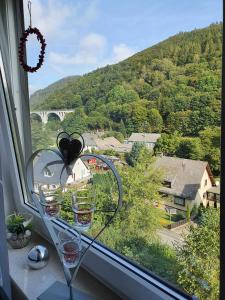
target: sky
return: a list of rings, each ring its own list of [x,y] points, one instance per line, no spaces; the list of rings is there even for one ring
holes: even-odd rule
[[[39,89],[43,88],[56,81],[64,77],[72,75],[82,75],[103,66],[116,63],[169,37],[182,31],[190,31],[196,28],[204,28],[212,23],[222,21],[222,0],[33,0],[31,9],[32,17],[32,26],[38,28],[44,36],[47,44],[44,64],[35,74],[28,73],[30,94]],[[28,63],[33,66],[37,63],[40,47],[36,39],[32,35],[27,42]],[[25,28],[29,26],[29,17],[27,5],[28,1],[24,0]]]

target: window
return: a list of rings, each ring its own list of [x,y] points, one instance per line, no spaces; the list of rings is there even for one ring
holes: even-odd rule
[[[45,167],[43,172],[45,177],[51,177],[55,174],[54,173],[53,171],[52,173],[50,169],[46,167],[46,169]]]
[[[174,196],[174,204],[185,206],[185,199],[180,197]]]
[[[207,179],[205,179],[205,186],[207,186]]]
[[[161,48],[160,56],[151,60],[150,64],[144,64],[140,56],[135,64],[135,58],[129,58],[126,62],[126,68],[121,64],[106,67],[90,73],[101,66],[100,58],[104,58],[104,51],[107,47],[106,38],[99,33],[79,31],[78,48],[74,49],[57,48],[56,43],[69,47],[70,43],[61,43],[61,38],[67,38],[60,33],[65,31],[66,23],[71,24],[76,17],[70,15],[76,11],[71,3],[69,7],[63,2],[58,1],[56,7],[52,7],[51,17],[59,10],[68,15],[62,27],[40,28],[48,40],[49,54],[43,67],[37,74],[32,74],[29,78],[31,109],[31,121],[33,150],[43,147],[55,147],[55,138],[60,130],[88,132],[95,135],[95,139],[101,140],[108,149],[99,146],[96,150],[107,155],[120,155],[123,163],[120,170],[125,187],[125,203],[129,213],[128,223],[122,218],[126,213],[120,215],[117,224],[122,224],[115,231],[111,228],[107,231],[100,241],[112,249],[133,260],[139,265],[144,267],[167,280],[192,293],[188,288],[181,285],[176,280],[176,275],[169,272],[177,261],[174,249],[168,245],[148,243],[150,237],[156,234],[158,223],[151,224],[150,220],[167,221],[163,213],[163,207],[159,206],[160,211],[154,215],[152,205],[156,202],[160,203],[161,198],[158,192],[161,180],[158,172],[152,173],[152,155],[144,149],[129,148],[127,158],[123,152],[117,151],[122,148],[124,138],[128,138],[132,132],[162,132],[163,143],[157,143],[155,148],[171,157],[175,156],[179,158],[196,157],[195,153],[189,153],[194,149],[193,145],[208,138],[208,145],[218,138],[220,122],[216,113],[214,114],[213,124],[217,126],[216,130],[209,127],[204,133],[198,114],[208,116],[201,101],[207,93],[208,101],[213,108],[220,108],[218,92],[220,85],[219,81],[220,56],[219,51],[221,44],[220,23],[206,29],[217,33],[216,46],[212,47],[212,41],[204,41],[205,49],[201,44],[201,39],[196,35],[197,45],[195,50],[182,52],[183,47],[169,39],[169,57]],[[135,43],[140,49],[131,49],[125,44],[111,45],[112,52],[110,56],[114,63],[148,47],[151,43],[147,39],[149,32],[145,33],[146,45]],[[28,62],[32,63],[35,56],[35,47],[31,44],[28,49]],[[103,164],[93,169],[99,175],[107,177],[107,170]],[[116,142],[118,148],[110,146],[111,142],[107,144],[107,137],[109,133],[121,143]],[[185,206],[185,198],[175,197],[173,203]],[[157,246],[164,253],[169,253],[167,257],[157,256],[156,251]],[[64,77],[66,78],[44,90],[42,88]],[[214,173],[218,175],[219,167],[212,164]],[[168,264],[152,263],[152,256],[158,262],[162,261]],[[38,23],[42,16],[35,16],[34,23]],[[75,72],[80,72],[79,76],[67,77]],[[41,117],[33,117],[39,111],[43,112]],[[137,153],[144,154],[140,163]],[[40,1],[38,13],[44,10]],[[122,11],[123,15],[121,19],[126,19],[126,10]],[[179,123],[181,119],[188,120],[187,124]],[[210,80],[204,77],[207,72],[211,75]],[[185,41],[180,34],[178,41]],[[165,107],[162,103],[164,98],[167,102]],[[189,167],[186,162],[183,172]],[[137,38],[140,34],[141,30],[135,33]],[[84,65],[83,69],[79,71],[79,65]],[[34,93],[35,89],[41,89],[42,91]],[[129,228],[128,224],[133,224],[134,228]],[[166,182],[167,186],[171,188],[171,183]],[[57,43],[53,37],[57,35]],[[148,252],[150,256],[142,256]],[[151,12],[149,7],[145,12]],[[206,124],[211,124],[208,118]],[[175,107],[168,111],[168,107]],[[107,7],[104,7],[107,16]],[[187,41],[186,48],[190,47]],[[106,27],[112,24],[106,23]],[[175,170],[172,166],[169,170]],[[81,171],[82,177],[85,171]],[[195,28],[199,25],[194,23]],[[204,48],[203,53],[199,50]],[[69,188],[73,188],[71,183]],[[57,31],[52,33],[53,29]]]
[[[171,182],[169,181],[164,180],[163,185],[164,187],[171,188]]]
[[[210,200],[214,200],[215,198],[215,194],[210,192],[207,192],[207,199]]]

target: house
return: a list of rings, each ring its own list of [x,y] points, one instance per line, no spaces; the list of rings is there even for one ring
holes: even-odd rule
[[[144,143],[148,148],[153,149],[155,145],[157,140],[161,137],[161,134],[153,133],[132,133],[131,135],[126,142],[128,144],[133,145],[135,142]]]
[[[132,145],[127,144],[123,144],[114,137],[112,136],[113,137],[108,137],[100,139],[96,139],[96,143],[99,150],[113,150],[119,153],[123,153],[131,151]]]
[[[108,137],[102,138],[103,133],[100,132],[96,133],[91,133],[85,132],[87,133],[82,134],[85,144],[84,151],[89,150],[87,151],[93,152],[93,150],[103,150],[101,151],[108,150],[114,150],[117,152],[122,153],[131,151],[132,145],[127,144],[123,144],[114,137]]]
[[[122,144],[116,139],[116,138],[112,136],[113,137],[99,138],[95,140],[95,141],[99,150],[107,150],[114,149]]]
[[[113,136],[104,138],[102,137],[104,133],[105,132],[101,132],[93,133],[86,132],[82,134],[82,135],[84,139],[85,147],[84,146],[84,151],[88,151],[93,152],[93,150],[103,150],[101,151],[108,150],[113,150],[119,153],[123,153],[131,151],[132,145],[127,144],[123,144]]]
[[[115,151],[119,153],[123,153],[130,152],[132,148],[132,145],[130,144],[122,144],[121,142],[121,144],[115,147],[114,148]]]
[[[57,154],[51,151],[43,151],[39,155],[34,162],[34,180],[35,190],[37,190],[39,185],[42,185],[44,188],[52,190],[58,188],[61,181],[61,184],[66,186],[70,185],[74,185],[82,181],[86,181],[91,178],[91,172],[84,162],[80,158],[76,160],[73,164],[63,170],[64,165],[62,161]],[[60,178],[61,175],[61,180]]]
[[[89,150],[88,151],[92,152],[92,150],[97,150],[98,148],[96,143],[95,140],[99,138],[99,135],[94,133],[92,133],[86,132],[82,134],[82,138],[83,136],[85,146],[83,150],[85,151]]]
[[[207,190],[209,193],[210,190],[215,184],[208,162],[204,161],[186,159],[175,157],[162,156],[157,158],[154,164],[155,171],[161,172],[164,180],[162,189],[160,187],[160,193],[165,196],[165,201],[167,205],[181,210],[186,210],[188,205],[191,209],[195,203],[198,207],[202,202],[205,207],[207,204]]]
[[[98,160],[94,157],[91,157],[88,159],[87,160],[88,165],[96,165],[97,161]]]
[[[220,207],[220,186],[214,186],[210,188],[209,188],[206,193],[207,205],[209,202],[209,206],[215,206],[216,204],[216,207]]]

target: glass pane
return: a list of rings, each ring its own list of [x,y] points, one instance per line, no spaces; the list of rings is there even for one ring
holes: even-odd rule
[[[85,144],[82,154],[94,153],[104,155],[115,165],[122,179],[124,194],[123,207],[112,223],[99,238],[102,243],[186,291],[202,299],[218,299],[219,271],[219,195],[214,198],[212,188],[220,185],[220,122],[221,100],[222,7],[220,0],[200,1],[174,1],[173,5],[164,1],[79,1],[51,1],[45,0],[32,3],[32,24],[40,29],[46,39],[47,45],[44,64],[38,72],[29,75],[32,138],[33,150],[43,148],[56,149],[56,137],[60,131],[82,133]],[[113,214],[118,194],[114,176],[105,162],[87,156],[77,160],[69,176],[66,169],[62,176],[64,189],[53,179],[60,174],[63,165],[42,167],[41,172],[45,182],[38,182],[38,176],[35,172],[38,191],[41,186],[49,202],[43,206],[47,213],[77,227],[93,237]],[[33,37],[27,43],[28,64],[36,65],[39,53],[39,44]],[[24,0],[25,24],[29,25],[27,4]],[[213,197],[217,202],[208,201]],[[46,158],[50,152],[45,152]]]

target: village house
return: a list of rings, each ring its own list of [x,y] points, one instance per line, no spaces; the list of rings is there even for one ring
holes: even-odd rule
[[[63,169],[64,165],[62,161],[57,154],[51,151],[43,151],[39,155],[34,162],[34,186],[36,191],[40,184],[44,189],[53,190],[60,186],[60,182],[64,186],[74,185],[83,181],[86,182],[91,178],[91,172],[86,164],[79,158],[72,164],[67,168]]]
[[[160,192],[164,197],[166,205],[177,209],[185,211],[188,205],[191,209],[195,203],[198,207],[202,202],[205,207],[210,199],[207,198],[211,197],[215,201],[219,202],[219,188],[216,187],[216,191],[214,191],[215,187],[215,182],[208,163],[204,161],[186,159],[175,157],[161,156],[155,161],[154,166],[157,172],[162,172],[163,180],[164,178],[163,186],[160,190]],[[217,193],[217,196],[213,196]],[[215,202],[211,203],[211,205]]]
[[[150,148],[148,149],[153,149],[159,137],[160,139],[161,135],[162,134],[152,133],[132,133],[131,135],[125,143],[129,145],[133,145],[135,142],[144,143],[146,147]]]
[[[84,151],[88,150],[88,151],[92,152],[95,150],[103,150],[101,151],[108,150],[113,150],[117,152],[122,153],[131,151],[132,145],[124,144],[123,144],[113,136],[109,137],[101,138],[102,134],[98,133],[84,133],[82,135],[84,139],[85,144]]]
[[[96,143],[95,140],[99,138],[99,135],[94,133],[93,133],[86,132],[82,134],[82,136],[84,140],[85,147],[84,147],[83,151],[87,151],[92,152],[93,150],[97,150],[98,148]]]
[[[98,150],[108,150],[113,149],[120,145],[121,144],[116,138],[112,136],[112,137],[99,138],[95,140],[96,144],[97,144]]]

